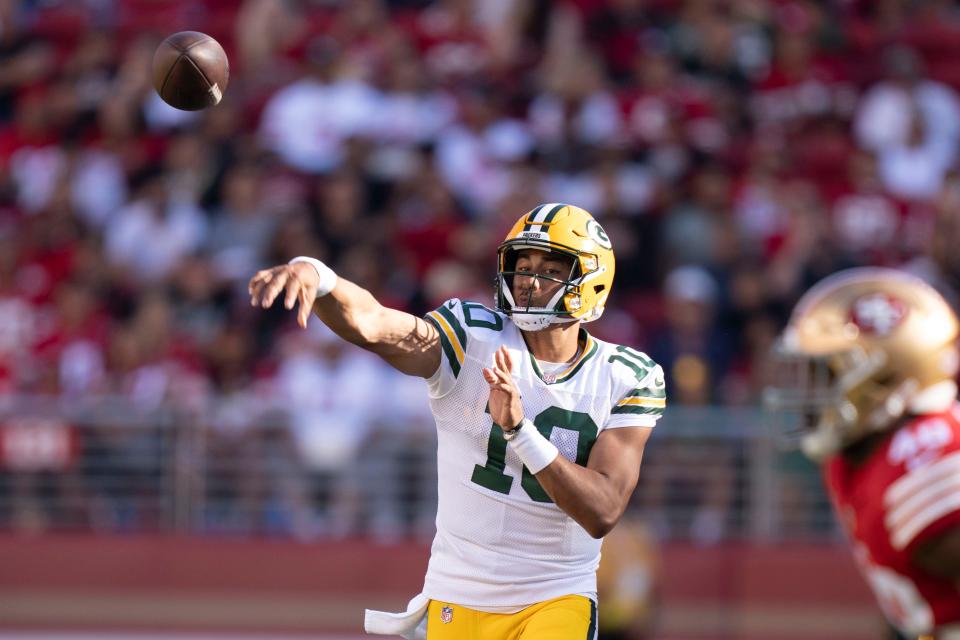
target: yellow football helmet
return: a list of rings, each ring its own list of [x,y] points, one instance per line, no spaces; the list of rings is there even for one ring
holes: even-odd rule
[[[553,323],[578,321],[589,322],[601,317],[612,285],[615,267],[614,255],[610,239],[590,213],[578,207],[560,203],[550,203],[540,205],[521,217],[513,226],[498,249],[498,273],[496,287],[496,308],[510,316],[520,329],[533,331],[542,329]],[[536,249],[564,254],[573,258],[571,273],[564,281],[541,275],[535,277],[560,282],[563,286],[545,307],[516,306],[511,290],[517,259],[517,252],[522,249]]]
[[[858,268],[839,272],[818,283],[800,299],[775,351],[775,383],[764,393],[767,406],[779,412],[800,411],[800,446],[809,457],[819,462],[869,435],[894,428],[902,416],[947,410],[955,400],[956,392],[958,318],[940,294],[917,277],[887,268]]]

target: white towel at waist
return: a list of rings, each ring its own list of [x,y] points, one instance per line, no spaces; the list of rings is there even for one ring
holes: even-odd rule
[[[426,640],[426,614],[430,599],[421,593],[410,600],[405,611],[400,613],[392,613],[365,609],[364,627],[366,634],[399,635],[407,640]]]

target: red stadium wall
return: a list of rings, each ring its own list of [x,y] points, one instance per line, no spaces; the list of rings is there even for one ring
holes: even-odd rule
[[[427,547],[412,544],[385,546],[356,542],[318,544],[181,537],[19,536],[0,536],[0,628],[98,628],[256,630],[303,632],[328,631],[356,632],[361,629],[363,607],[399,609],[419,590],[428,555]],[[702,548],[673,544],[661,549],[660,628],[655,639],[818,639],[873,640],[883,635],[870,597],[846,552],[840,547],[801,545],[757,546],[731,545]]]

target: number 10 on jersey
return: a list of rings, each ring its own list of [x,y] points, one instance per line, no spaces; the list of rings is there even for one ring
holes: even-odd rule
[[[588,414],[554,407],[550,407],[537,415],[532,421],[540,433],[549,440],[554,429],[559,428],[577,432],[577,443],[576,464],[586,466],[590,451],[598,435],[598,427]],[[491,490],[505,494],[509,494],[514,477],[505,472],[505,460],[507,445],[501,426],[493,422],[488,442],[486,463],[482,466],[476,464],[470,481]],[[523,465],[521,484],[523,490],[533,501],[548,503],[553,502],[531,472]]]

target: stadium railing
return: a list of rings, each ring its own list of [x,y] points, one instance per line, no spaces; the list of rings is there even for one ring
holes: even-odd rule
[[[259,535],[313,539],[367,536],[377,539],[430,538],[436,505],[435,442],[428,424],[363,424],[362,436],[347,445],[332,438],[325,450],[325,434],[336,434],[342,427],[317,418],[307,425],[276,405],[254,411],[228,397],[187,406],[108,397],[13,396],[0,400],[0,531],[84,531]],[[756,408],[670,407],[649,443],[631,510],[664,539],[705,543],[735,540],[759,542],[781,540],[814,541],[835,539],[838,534],[815,467],[796,452],[781,450],[767,425],[763,412]]]

